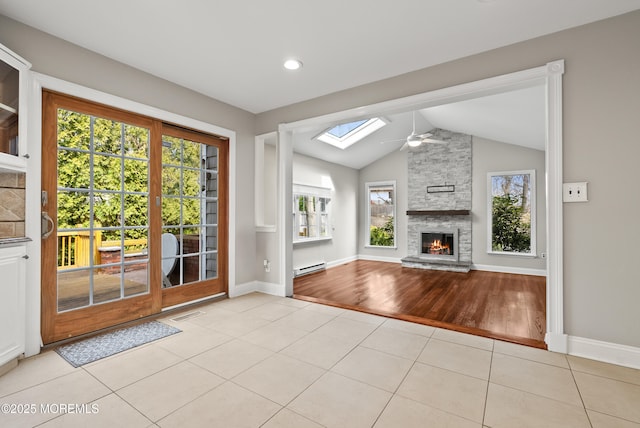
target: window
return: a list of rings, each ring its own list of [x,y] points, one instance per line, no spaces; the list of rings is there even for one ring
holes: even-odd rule
[[[293,215],[294,225],[293,242],[299,242],[330,239],[331,237],[330,212],[331,190],[327,188],[323,188],[301,185],[293,185]]]
[[[525,255],[536,255],[535,235],[535,217],[535,170],[526,170],[524,171],[498,172],[488,173],[488,229],[489,233],[488,248],[489,253]]]
[[[396,185],[395,181],[390,181],[386,182],[374,182],[366,183],[367,211],[368,238],[366,246],[381,247],[391,247],[395,248],[396,212],[395,193],[396,195]]]
[[[386,125],[387,121],[381,118],[373,118],[350,122],[337,125],[325,131],[316,137],[320,141],[330,144],[341,149],[345,149],[366,137]]]

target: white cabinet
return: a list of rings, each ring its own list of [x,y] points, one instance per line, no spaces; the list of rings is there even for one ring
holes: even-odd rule
[[[0,233],[0,367],[20,356],[25,352],[26,309],[25,302],[26,276],[26,244],[29,240],[25,236],[25,176],[29,157],[26,150],[27,112],[26,95],[28,91],[28,82],[27,75],[32,65],[2,45],[0,45],[0,193],[5,204],[4,217],[0,218],[3,227]]]
[[[24,244],[19,244],[15,246],[0,246],[0,366],[19,356],[24,352],[25,344],[25,286],[26,264],[26,249]]]
[[[0,45],[0,171],[25,172],[28,156],[26,152],[26,96],[28,85],[26,73],[32,65],[2,45]]]

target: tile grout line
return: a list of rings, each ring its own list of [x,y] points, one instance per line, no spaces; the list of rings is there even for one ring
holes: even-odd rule
[[[586,404],[585,404],[582,391],[580,390],[579,386],[575,377],[574,371],[568,359],[567,358],[567,363],[569,367],[569,370],[571,374],[571,377],[573,381],[581,401],[583,410],[591,428],[593,428],[593,423],[592,425],[591,419],[587,410]]]
[[[389,399],[376,418],[372,426],[373,427],[379,420],[382,415],[386,410],[391,402],[396,396],[398,391],[402,385],[409,375],[409,374],[416,364],[417,360],[424,350],[431,339],[430,335],[420,351],[417,356],[413,361],[410,368],[407,371],[395,389],[392,393]]]
[[[489,367],[489,371],[487,379],[487,383],[485,395],[485,402],[483,407],[482,426],[486,426],[486,418],[488,401],[488,397],[489,389],[491,382],[491,377],[493,365],[493,361],[495,349],[495,341],[494,343],[491,352],[491,357]]]
[[[73,370],[67,373],[62,374],[58,375],[46,380],[27,386],[4,395],[0,395],[0,399],[4,399],[13,395],[27,390],[33,388],[43,385],[57,379],[59,379],[75,372],[83,367],[74,367],[60,356],[53,350],[52,349],[44,352],[48,352],[53,351],[54,354],[63,361],[71,366]],[[43,354],[38,354],[41,355]],[[30,358],[32,357],[27,357]]]

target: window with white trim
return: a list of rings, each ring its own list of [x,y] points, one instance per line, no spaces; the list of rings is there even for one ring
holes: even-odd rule
[[[330,207],[331,197],[331,189],[311,186],[293,184],[293,243],[300,242],[318,240],[331,239]]]
[[[487,185],[488,203],[488,242],[487,251],[492,254],[536,255],[536,185],[535,170],[524,170],[522,171],[494,172],[488,173]]]
[[[366,245],[372,247],[381,247],[396,248],[395,234],[396,228],[396,181],[386,181],[384,182],[369,182],[365,183],[366,188],[367,220],[368,231]]]

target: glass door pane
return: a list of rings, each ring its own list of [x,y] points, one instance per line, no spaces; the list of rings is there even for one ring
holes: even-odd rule
[[[58,259],[57,282],[57,311],[62,312],[120,300],[133,296],[149,293],[148,245],[149,231],[149,129],[65,109],[57,109],[57,237]]]
[[[163,246],[162,254],[163,266],[163,283],[165,287],[173,287],[218,278],[218,235],[219,149],[215,146],[169,135],[163,135],[162,142],[162,220]]]

